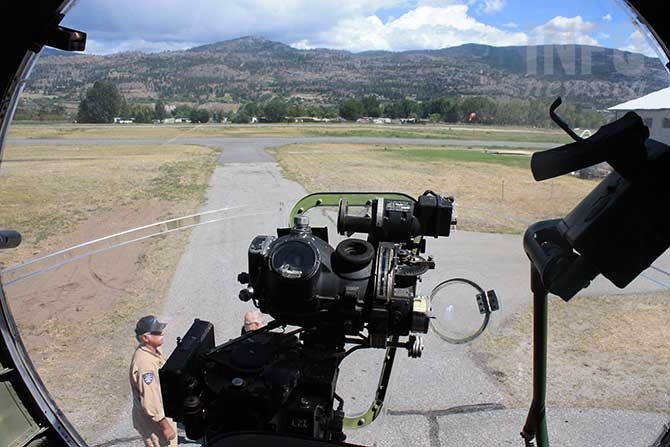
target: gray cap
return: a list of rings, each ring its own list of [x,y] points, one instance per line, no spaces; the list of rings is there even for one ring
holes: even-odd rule
[[[151,314],[147,316],[143,317],[137,322],[135,330],[136,335],[141,335],[146,333],[155,332],[162,332],[165,327],[166,327],[166,323],[159,322],[157,318]]]

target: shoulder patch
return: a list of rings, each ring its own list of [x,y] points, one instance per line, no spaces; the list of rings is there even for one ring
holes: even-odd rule
[[[145,384],[150,385],[154,380],[154,373],[152,372],[147,372],[142,375],[142,378]]]

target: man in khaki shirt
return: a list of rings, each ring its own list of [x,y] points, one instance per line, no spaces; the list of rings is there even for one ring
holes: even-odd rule
[[[163,332],[166,324],[159,322],[154,316],[150,315],[142,318],[138,321],[135,330],[137,339],[140,343],[134,353],[130,367],[130,381],[133,398],[132,418],[134,427],[140,434],[146,447],[177,446],[177,433],[176,424],[169,418],[165,417],[158,371],[162,367],[166,360],[160,348],[164,343]]]

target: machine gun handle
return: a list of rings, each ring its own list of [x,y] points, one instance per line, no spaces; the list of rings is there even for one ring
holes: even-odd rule
[[[644,125],[640,116],[633,112],[628,112],[618,120],[603,126],[592,136],[586,139],[579,138],[570,129],[569,136],[578,138],[574,143],[570,143],[547,151],[537,152],[531,157],[531,170],[535,179],[539,181],[555,177],[585,168],[606,161],[620,174],[624,177],[628,177],[637,171],[647,161],[647,150],[645,146],[645,141],[649,136],[649,129]],[[553,111],[561,101],[559,97],[552,107],[550,114],[560,127],[565,129],[567,125]]]

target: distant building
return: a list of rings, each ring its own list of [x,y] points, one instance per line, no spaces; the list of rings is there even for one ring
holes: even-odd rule
[[[299,123],[321,122],[327,120],[316,117],[308,116],[298,116],[300,117],[295,117],[293,118],[294,122]]]
[[[389,124],[391,123],[391,119],[389,118],[382,117],[378,118],[375,118],[372,120],[374,124]]]
[[[644,123],[649,129],[651,138],[666,143],[670,143],[670,87],[669,87],[632,100],[628,101],[609,108],[608,110],[616,112],[616,118],[618,118],[627,112],[632,111],[638,114],[642,118]]]
[[[134,123],[134,119],[132,118],[128,119],[120,117],[114,117],[114,121],[112,121],[116,124],[132,124]]]

